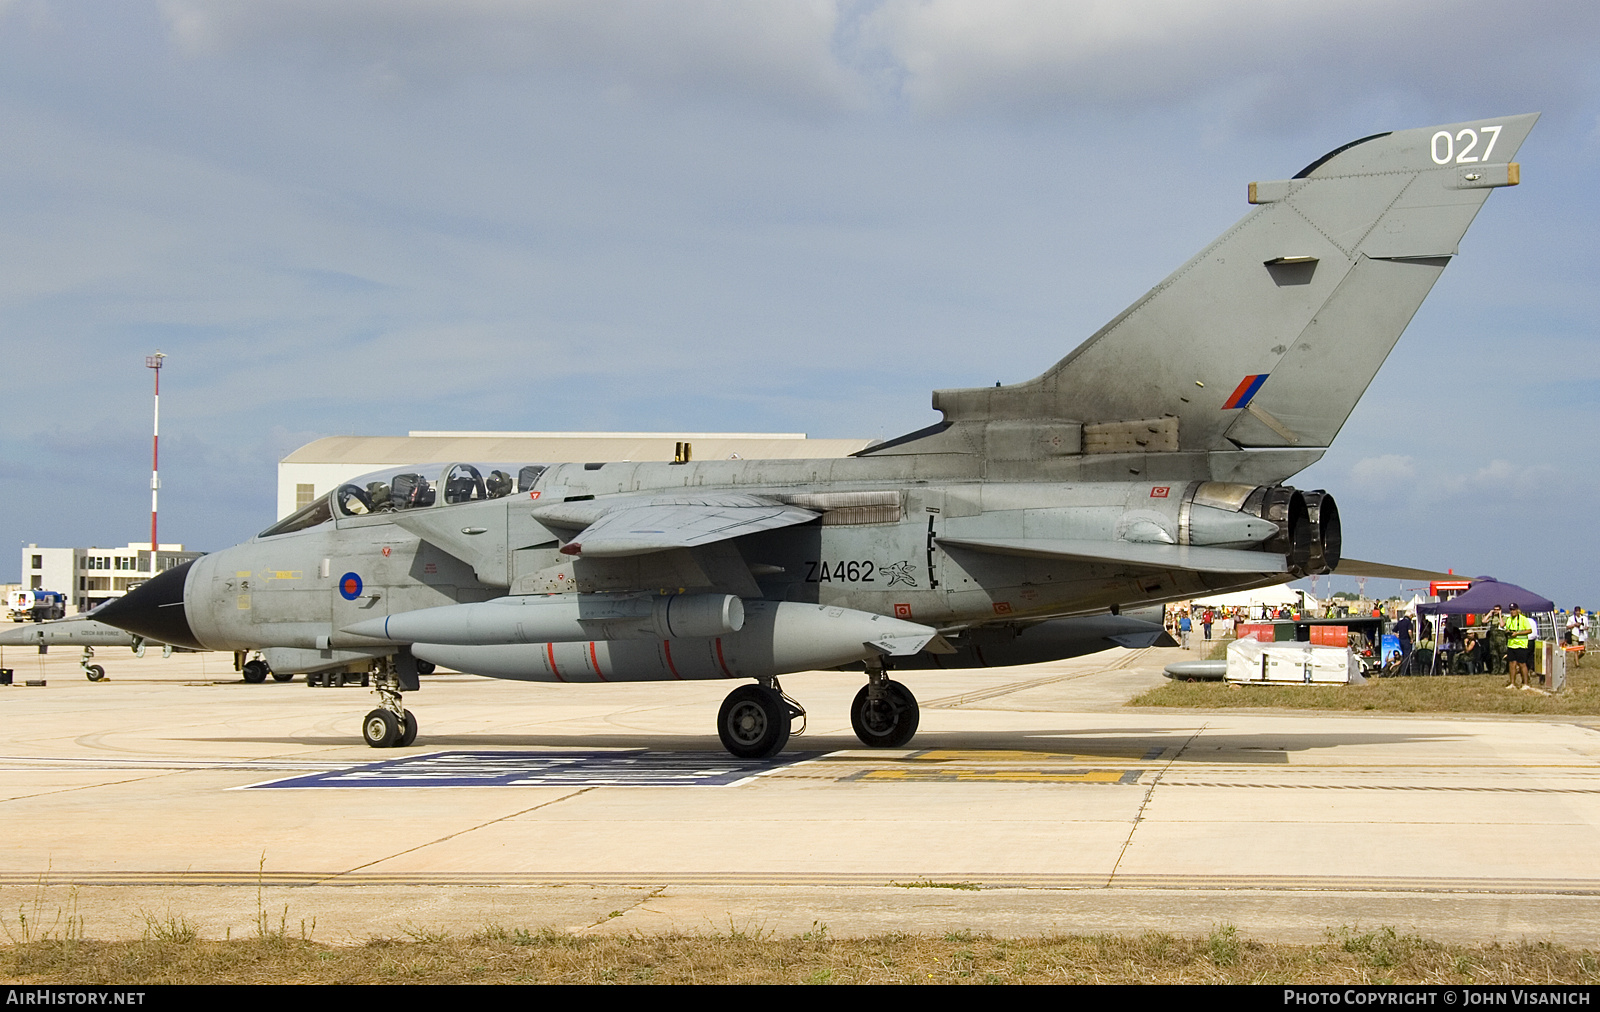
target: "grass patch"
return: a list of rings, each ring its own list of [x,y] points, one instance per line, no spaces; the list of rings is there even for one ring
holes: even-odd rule
[[[1300,686],[1290,685],[1235,685],[1219,682],[1187,682],[1171,680],[1129,701],[1130,706],[1188,707],[1224,709],[1261,707],[1340,711],[1479,713],[1572,716],[1600,716],[1600,661],[1586,657],[1582,662],[1568,662],[1566,689],[1551,696],[1505,688],[1506,675],[1396,677],[1371,680],[1365,685]]]
[[[962,930],[939,935],[890,934],[866,938],[834,938],[823,928],[785,939],[755,933],[594,936],[493,926],[459,939],[437,932],[407,932],[410,938],[385,938],[343,947],[282,937],[205,940],[183,930],[153,931],[137,942],[39,940],[0,946],[0,979],[27,985],[96,981],[108,984],[207,983],[1079,983],[1600,984],[1600,953],[1541,943],[1456,946],[1397,933],[1393,928],[1330,930],[1320,945],[1256,943],[1224,923],[1202,938],[1162,934],[1004,938]]]

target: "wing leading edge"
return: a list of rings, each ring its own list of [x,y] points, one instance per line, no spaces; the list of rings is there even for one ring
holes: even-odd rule
[[[601,502],[565,503],[535,511],[535,516],[546,525],[573,529],[577,532],[560,551],[566,555],[599,558],[640,555],[682,548],[693,548],[761,532],[809,522],[820,514],[753,496],[731,495],[723,496],[620,501],[614,504]]]

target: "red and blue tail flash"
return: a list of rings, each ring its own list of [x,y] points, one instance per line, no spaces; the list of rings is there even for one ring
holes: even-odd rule
[[[1258,374],[1244,377],[1228,399],[1222,406],[1223,409],[1241,409],[1247,407],[1250,402],[1271,374]]]

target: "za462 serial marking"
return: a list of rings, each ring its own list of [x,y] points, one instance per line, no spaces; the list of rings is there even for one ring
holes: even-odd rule
[[[808,572],[804,581],[809,583],[832,582],[876,582],[873,575],[877,566],[871,561],[841,561],[831,564],[824,561],[807,560]]]

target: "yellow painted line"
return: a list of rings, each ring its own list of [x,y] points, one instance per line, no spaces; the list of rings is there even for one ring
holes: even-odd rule
[[[1132,762],[1151,762],[1149,750],[1096,753],[1092,754],[1001,750],[928,750],[905,757],[908,761],[1009,763],[1014,762],[1038,763],[1043,762],[1103,762],[1121,760]]]
[[[934,769],[914,769],[882,769],[866,771],[846,778],[853,781],[985,782],[1060,783],[1120,783],[1131,774],[1136,776],[1144,771],[1097,770],[1070,772],[1060,772],[1041,770],[1007,770],[1003,771]]]
[[[929,750],[906,758],[911,760],[944,762],[951,761],[1003,762],[1046,762],[1071,758],[1070,754],[1045,752],[994,750]]]

